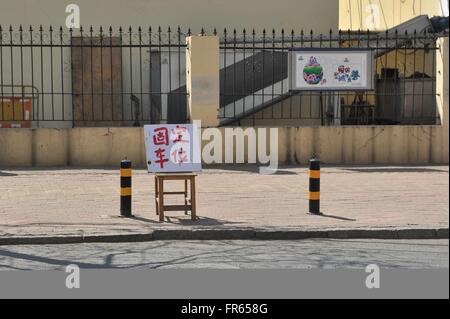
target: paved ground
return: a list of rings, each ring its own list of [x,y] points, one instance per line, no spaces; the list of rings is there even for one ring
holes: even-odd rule
[[[381,268],[410,268],[421,269],[449,267],[449,240],[317,240],[277,241],[178,241],[157,241],[142,243],[123,243],[50,245],[0,246],[0,270],[40,270],[63,269],[66,265],[74,263],[83,268],[200,268],[218,268],[222,269],[245,268],[259,269],[266,268],[282,269],[295,268],[363,268],[372,263],[378,264]]]
[[[247,228],[262,228],[274,230],[287,229],[306,230],[376,228],[449,228],[449,166],[397,167],[326,167],[322,169],[322,210],[325,216],[312,216],[307,214],[308,173],[307,168],[291,167],[283,168],[275,175],[259,175],[255,167],[239,166],[225,169],[206,169],[198,176],[198,211],[199,221],[193,222],[182,212],[167,212],[166,223],[159,223],[155,213],[153,176],[142,170],[133,170],[133,211],[136,219],[119,218],[119,170],[109,169],[21,169],[0,171],[0,237],[29,236],[82,235],[146,233],[158,228],[171,229],[210,228],[214,229]],[[171,191],[181,185],[168,184]],[[172,196],[172,200],[183,199]]]

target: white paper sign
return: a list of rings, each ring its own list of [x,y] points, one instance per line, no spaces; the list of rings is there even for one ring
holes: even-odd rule
[[[290,80],[291,90],[319,90],[323,91],[332,90],[371,90],[373,85],[372,73],[372,54],[370,50],[344,50],[346,49],[332,50],[327,49],[319,50],[306,50],[301,49],[291,51],[290,56]]]
[[[158,125],[144,125],[145,143],[148,171],[153,172],[192,172],[201,170],[201,162],[198,130],[196,126],[192,124],[160,124]]]

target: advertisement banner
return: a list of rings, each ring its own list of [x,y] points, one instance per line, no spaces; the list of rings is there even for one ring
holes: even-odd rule
[[[301,90],[309,91],[312,90],[329,91],[346,90],[369,90],[373,89],[373,73],[372,66],[373,60],[371,50],[339,49],[316,49],[312,50],[304,49],[295,49],[290,52],[290,87],[292,91]]]

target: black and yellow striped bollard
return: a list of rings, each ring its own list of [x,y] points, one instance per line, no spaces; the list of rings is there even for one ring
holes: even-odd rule
[[[120,172],[120,188],[121,186],[120,195],[120,212],[121,216],[128,217],[132,217],[132,211],[131,207],[132,203],[132,178],[131,161],[126,159],[121,161]]]
[[[309,213],[314,214],[321,214],[320,211],[320,160],[314,157],[308,162],[310,163],[309,178]]]

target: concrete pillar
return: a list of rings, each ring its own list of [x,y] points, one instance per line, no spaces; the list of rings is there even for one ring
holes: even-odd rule
[[[186,67],[186,84],[188,96],[188,117],[191,122],[194,120],[201,120],[202,127],[217,127],[219,123],[218,115],[219,111],[219,96],[220,92],[219,77],[219,38],[216,36],[191,36],[187,38]]]
[[[436,89],[437,107],[441,122],[444,127],[448,128],[449,122],[449,37],[439,38],[437,41],[437,45],[440,49],[437,51],[436,62]]]

